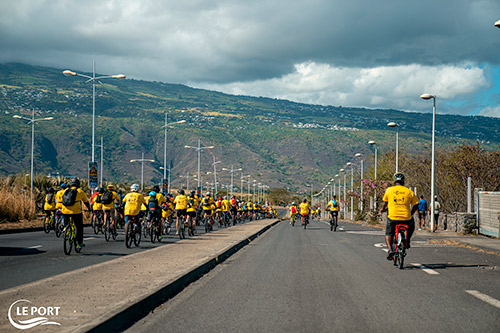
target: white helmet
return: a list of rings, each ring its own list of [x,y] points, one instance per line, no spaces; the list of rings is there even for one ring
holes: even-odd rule
[[[210,196],[210,192],[206,192],[206,195],[209,196]]]
[[[293,205],[295,205],[295,202],[290,203]]]
[[[131,188],[131,191],[135,191],[134,192],[138,190],[139,189],[139,185],[137,184],[132,184],[130,188]]]

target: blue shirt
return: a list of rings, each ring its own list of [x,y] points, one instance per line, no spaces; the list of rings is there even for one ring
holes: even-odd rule
[[[418,210],[421,211],[426,211],[427,209],[427,203],[424,199],[420,199],[418,205]]]

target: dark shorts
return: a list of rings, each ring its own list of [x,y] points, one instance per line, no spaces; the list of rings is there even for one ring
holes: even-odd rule
[[[338,211],[330,211],[330,214],[333,216],[338,216]]]
[[[204,210],[202,211],[208,215],[208,216],[212,216],[212,210]]]
[[[187,214],[187,213],[186,209],[180,209],[176,211],[177,213],[177,217],[181,218],[182,217],[186,216]]]
[[[419,220],[420,219],[425,219],[426,215],[426,211],[418,211]]]
[[[185,213],[187,213],[187,216],[195,218],[196,216],[196,211],[190,211]]]
[[[387,220],[385,236],[393,236],[395,233],[395,226],[398,224],[404,224],[408,225],[410,235],[412,234],[415,228],[415,224],[413,218],[409,220],[405,221],[396,220],[392,220],[388,218]]]

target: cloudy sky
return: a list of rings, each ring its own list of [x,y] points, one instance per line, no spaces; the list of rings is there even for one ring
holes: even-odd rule
[[[393,108],[411,111],[432,111],[431,102],[419,100],[420,94],[427,92],[438,96],[438,113],[477,114],[500,117],[500,31],[493,23],[500,19],[500,0],[184,0],[0,0],[0,62],[19,62],[89,72],[95,58],[97,71],[103,74],[123,73],[132,78],[186,84],[191,86],[237,94],[283,98],[300,102],[328,105],[359,106],[370,108]]]

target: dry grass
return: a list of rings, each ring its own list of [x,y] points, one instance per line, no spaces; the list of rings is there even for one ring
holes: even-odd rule
[[[443,240],[432,240],[428,242],[431,244],[438,244],[456,246],[465,248],[473,250],[478,252],[500,256],[500,254],[497,252],[485,250],[469,244],[464,243],[459,241],[447,239]]]
[[[31,220],[36,218],[35,205],[34,201],[25,193],[24,189],[18,186],[4,183],[5,184],[0,184],[0,223],[23,220]]]

